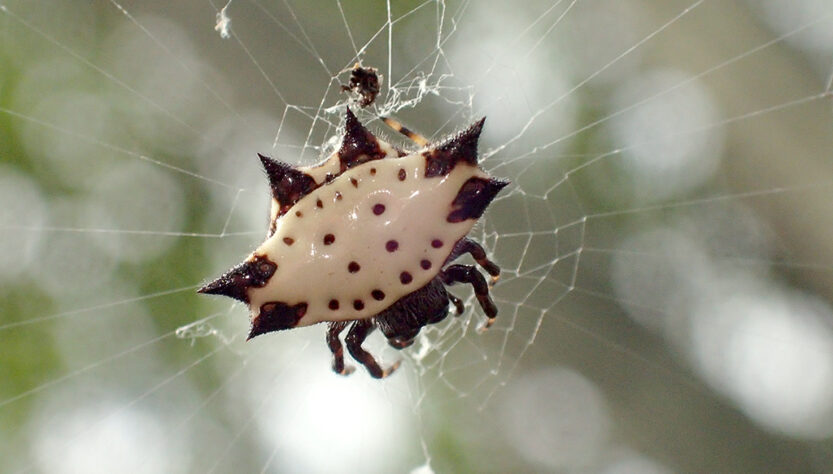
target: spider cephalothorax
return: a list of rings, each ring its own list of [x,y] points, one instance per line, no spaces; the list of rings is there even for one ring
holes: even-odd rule
[[[345,340],[351,356],[364,365],[374,378],[389,375],[397,365],[384,370],[361,346],[368,334],[378,326],[393,347],[400,349],[410,346],[422,327],[445,319],[449,301],[462,313],[462,302],[446,291],[445,286],[460,282],[471,284],[490,325],[497,313],[486,280],[473,265],[447,264],[466,252],[495,279],[500,271],[480,245],[465,236],[506,182],[492,178],[477,166],[477,143],[484,119],[439,144],[430,144],[413,153],[404,153],[372,135],[348,109],[345,135],[340,148],[318,166],[299,168],[259,155],[268,176],[272,193],[272,209],[267,239],[244,261],[198,291],[228,296],[248,304],[251,315],[250,338],[269,332],[328,321],[327,342],[334,356],[333,370],[346,375],[351,369],[345,366],[339,334],[352,323]],[[406,130],[390,119],[386,121],[419,143],[428,143],[424,138]]]

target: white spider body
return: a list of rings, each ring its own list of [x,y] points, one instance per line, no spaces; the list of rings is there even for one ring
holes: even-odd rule
[[[435,145],[389,118],[384,121],[423,147],[408,155],[370,134],[348,108],[344,136],[340,148],[319,166],[298,168],[260,154],[273,196],[268,237],[248,258],[199,290],[203,293],[227,296],[248,304],[251,320],[249,339],[262,334],[328,321],[327,343],[333,355],[333,370],[344,375],[352,370],[344,364],[344,351],[338,335],[350,324],[346,350],[376,378],[386,377],[397,365],[384,369],[360,346],[371,330],[380,329],[393,347],[402,349],[412,344],[422,327],[445,319],[450,301],[461,314],[464,302],[446,291],[445,286],[457,283],[470,284],[487,318],[485,327],[489,327],[499,311],[489,295],[489,287],[483,275],[473,265],[447,264],[466,252],[495,280],[501,269],[489,259],[482,245],[465,237],[507,182],[490,177],[477,164],[477,144],[484,120]]]
[[[472,218],[453,223],[446,220],[453,209],[452,203],[464,183],[472,177],[488,178],[478,167],[462,163],[445,176],[425,177],[426,157],[420,152],[401,157],[369,161],[346,171],[302,198],[287,213],[277,218],[274,232],[251,256],[264,256],[277,265],[277,270],[265,286],[251,289],[249,296],[252,319],[257,318],[261,305],[270,301],[281,301],[291,306],[303,302],[309,306],[296,326],[305,326],[320,322],[365,319],[379,313],[405,295],[425,285],[437,275],[456,242],[468,233],[476,221]],[[304,170],[321,183],[337,155],[321,166]],[[373,298],[374,290],[383,292],[383,298]],[[334,236],[334,242],[325,243],[326,235]],[[332,300],[339,302],[336,309],[330,308]],[[402,281],[403,271],[412,276]],[[400,181],[400,170],[405,170],[404,179]],[[433,247],[431,242],[441,242],[441,246]]]

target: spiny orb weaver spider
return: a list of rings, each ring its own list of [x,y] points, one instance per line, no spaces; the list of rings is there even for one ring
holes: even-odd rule
[[[340,333],[352,323],[345,340],[349,353],[376,378],[388,377],[398,366],[399,362],[384,370],[362,346],[367,336],[378,326],[391,346],[399,350],[411,346],[422,327],[442,321],[448,315],[448,302],[453,303],[459,315],[463,310],[463,301],[447,292],[445,286],[460,282],[471,284],[478,301],[488,319],[484,327],[489,327],[498,313],[485,278],[473,265],[448,264],[467,252],[496,281],[501,269],[488,258],[482,246],[465,236],[497,194],[508,182],[489,177],[477,164],[477,143],[485,118],[436,145],[389,118],[382,119],[391,127],[410,138],[422,148],[409,154],[373,136],[347,107],[344,137],[340,148],[319,165],[298,168],[259,154],[273,193],[268,238],[245,261],[201,288],[200,293],[224,295],[248,304],[252,325],[247,340],[268,332],[328,322],[327,343],[333,355],[333,371],[347,376],[354,369],[345,365]]]

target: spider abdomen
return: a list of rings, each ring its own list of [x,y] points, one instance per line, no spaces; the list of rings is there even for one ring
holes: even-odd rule
[[[254,319],[263,303],[278,301],[291,305],[307,303],[307,310],[296,326],[304,326],[323,321],[354,320],[368,318],[390,306],[403,296],[424,286],[437,275],[456,242],[467,234],[476,221],[471,219],[448,223],[447,217],[454,211],[452,204],[464,184],[472,177],[487,179],[486,175],[475,166],[460,164],[445,176],[425,177],[426,159],[421,153],[398,158],[370,161],[350,169],[302,198],[284,215],[277,219],[274,233],[253,255],[267,255],[278,267],[267,285],[249,290],[249,299]]]
[[[382,369],[360,344],[378,324],[393,346],[401,349],[411,344],[422,326],[438,322],[445,317],[449,300],[462,312],[462,301],[446,292],[444,285],[470,283],[490,325],[497,313],[484,277],[470,265],[444,265],[465,253],[470,253],[476,262],[495,279],[500,269],[488,259],[482,246],[465,237],[506,182],[490,178],[477,164],[477,143],[484,120],[435,146],[400,125],[400,132],[428,146],[407,155],[371,134],[348,109],[342,146],[320,165],[299,169],[260,154],[273,193],[268,238],[246,260],[199,290],[203,293],[226,295],[248,304],[251,316],[249,339],[264,333],[329,321],[328,344],[334,355],[334,371],[350,373],[343,361],[343,351],[338,334],[353,322],[346,339],[348,350],[375,377],[385,377],[396,367]]]

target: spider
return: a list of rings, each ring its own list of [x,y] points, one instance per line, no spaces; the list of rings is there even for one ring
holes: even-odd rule
[[[460,315],[464,302],[446,291],[446,285],[469,283],[487,318],[484,328],[490,327],[499,311],[490,297],[486,279],[474,265],[449,264],[466,252],[496,281],[501,271],[478,243],[465,236],[507,181],[491,178],[477,164],[477,144],[485,119],[435,145],[389,118],[382,119],[391,127],[413,139],[422,148],[409,154],[373,136],[347,107],[344,138],[339,149],[317,166],[298,168],[259,154],[271,186],[272,202],[267,239],[243,262],[200,289],[200,293],[228,296],[247,304],[252,318],[248,340],[265,333],[323,322],[328,324],[326,341],[333,355],[333,371],[347,376],[353,369],[345,364],[340,334],[350,325],[345,341],[349,353],[375,378],[387,377],[398,367],[399,362],[385,369],[361,346],[369,334],[378,327],[392,347],[402,350],[412,344],[422,327],[446,319],[450,301]]]

